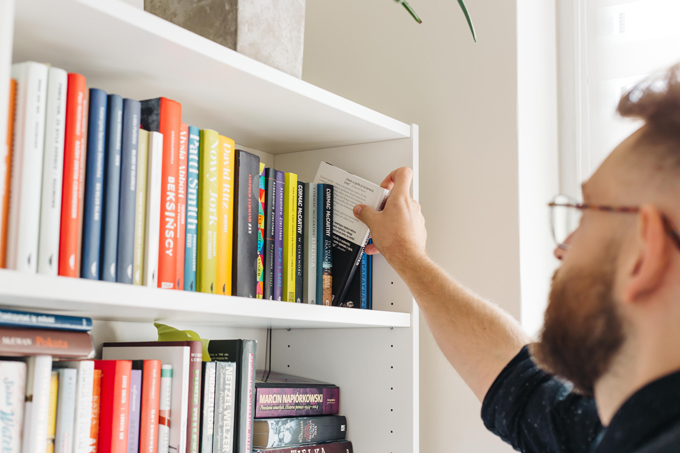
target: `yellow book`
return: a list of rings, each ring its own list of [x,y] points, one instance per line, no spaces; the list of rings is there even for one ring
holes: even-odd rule
[[[149,132],[140,128],[139,134],[137,166],[135,222],[134,239],[133,285],[143,285],[144,265],[144,260],[146,221],[147,172]]]
[[[51,371],[49,400],[47,418],[47,436],[46,453],[53,453],[55,448],[56,424],[57,412],[58,386],[59,380],[57,371]]]
[[[216,270],[217,294],[231,295],[232,271],[233,212],[233,188],[235,145],[233,140],[223,136],[219,136],[219,142],[218,195],[217,249],[216,264]]]
[[[283,301],[295,302],[296,261],[296,230],[297,222],[296,218],[297,208],[297,175],[293,173],[285,173],[284,186],[284,223],[283,246]]]
[[[218,219],[218,171],[220,150],[219,143],[219,135],[215,130],[201,130],[200,137],[199,170],[199,186],[198,203],[199,207],[198,240],[198,251],[197,290],[206,293],[216,293],[216,258],[217,246],[216,242]]]

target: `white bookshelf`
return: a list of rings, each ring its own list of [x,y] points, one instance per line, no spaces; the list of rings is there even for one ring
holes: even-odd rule
[[[183,122],[202,128],[212,128],[232,137],[243,148],[257,153],[268,166],[297,173],[302,181],[312,181],[320,162],[325,160],[377,183],[396,166],[411,166],[414,170],[413,196],[418,197],[418,129],[347,100],[264,65],[131,6],[121,0],[0,0],[0,87],[8,85],[9,64],[32,59],[85,75],[89,86],[137,99],[167,96],[183,105]],[[264,340],[267,328],[274,328],[272,369],[333,382],[341,387],[341,413],[348,417],[348,435],[357,453],[406,453],[419,451],[418,398],[418,309],[406,286],[380,256],[374,259],[372,311],[189,293],[77,279],[24,274],[0,269],[0,305],[18,309],[90,316],[96,320],[93,335],[97,344],[107,341],[155,340],[152,321],[164,322],[180,328],[191,328],[206,338],[257,338],[259,368],[264,367]],[[0,143],[4,143],[8,91],[0,89]]]

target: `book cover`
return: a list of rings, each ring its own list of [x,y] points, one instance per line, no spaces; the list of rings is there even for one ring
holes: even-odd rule
[[[220,135],[219,140],[218,185],[218,194],[216,244],[216,293],[223,295],[232,295],[232,276],[233,224],[234,215],[233,206],[233,189],[235,154],[235,145],[233,140]]]
[[[141,102],[142,119],[141,124],[146,131],[160,132],[163,136],[163,155],[161,197],[161,216],[159,236],[158,287],[175,290],[177,249],[176,227],[178,210],[177,205],[177,193],[179,166],[179,137],[181,126],[181,105],[175,101],[162,97]]]
[[[135,217],[134,240],[133,281],[133,285],[143,285],[146,220],[147,179],[148,169],[148,148],[149,132],[139,128],[136,186]]]
[[[358,204],[364,204],[376,210],[381,210],[387,198],[389,191],[369,181],[347,172],[328,163],[321,162],[314,181],[318,183],[334,184],[334,196],[336,201],[333,205],[333,305],[339,306],[343,304],[352,277],[359,266],[363,250],[368,240],[370,231],[367,226],[353,215],[353,208]]]
[[[104,188],[102,222],[103,229],[102,234],[101,259],[101,279],[105,281],[116,282],[119,216],[120,185],[121,171],[121,156],[123,125],[123,99],[120,95],[109,94],[107,105],[107,114]]]
[[[34,274],[37,270],[37,258],[38,252],[41,187],[44,147],[46,98],[48,77],[48,69],[46,65],[33,62],[12,64],[12,76],[17,82],[16,108],[14,129],[10,193],[9,216],[6,263],[7,268]]]
[[[200,175],[198,191],[199,216],[198,231],[198,252],[197,291],[214,294],[216,290],[216,268],[218,209],[218,172],[220,152],[219,147],[219,135],[215,130],[201,130],[200,153]]]
[[[96,368],[93,373],[92,410],[88,445],[89,447],[88,453],[98,453],[99,439],[99,426],[101,410],[101,388],[102,370]]]
[[[275,208],[275,236],[274,240],[275,244],[274,271],[274,300],[283,301],[283,282],[284,276],[283,272],[284,230],[284,207],[285,177],[283,172],[276,171],[276,181]]]
[[[236,380],[237,364],[233,362],[216,362],[216,368],[215,398],[214,409],[214,437],[212,449],[214,453],[230,453],[234,452],[234,436],[235,432],[234,427],[236,415],[236,406],[235,402],[236,390]]]
[[[265,168],[264,174],[265,178],[265,199],[264,208],[265,212],[264,247],[264,299],[274,300],[275,251],[276,212],[275,210],[276,186],[277,182],[276,177],[276,170],[272,168]]]
[[[159,239],[161,208],[162,184],[163,144],[163,135],[157,132],[149,132],[149,137],[147,170],[147,192],[146,205],[145,246],[143,276],[143,285],[150,287],[158,287]]]
[[[45,140],[43,162],[39,236],[38,257],[38,273],[47,275],[56,276],[58,271],[58,262],[61,208],[65,126],[68,77],[66,71],[50,66],[48,77],[45,129]]]
[[[10,184],[11,183],[10,172],[12,157],[12,149],[13,135],[15,116],[15,112],[17,85],[16,80],[10,78],[10,89],[8,101],[8,117],[6,139],[6,143],[4,147],[0,148],[0,268],[6,268],[7,232],[8,225]]]
[[[87,332],[26,328],[2,327],[0,330],[3,340],[0,344],[0,356],[16,357],[20,356],[51,355],[61,358],[90,358],[94,356],[94,350],[91,335]]]
[[[196,291],[197,288],[196,279],[198,251],[198,197],[199,175],[199,156],[200,132],[198,128],[190,126],[188,138],[188,154],[187,199],[186,220],[185,253],[184,288],[185,291]]]
[[[130,388],[129,409],[128,426],[128,432],[127,453],[139,453],[140,439],[141,402],[142,370],[138,369],[131,369]]]
[[[373,261],[373,256],[368,254],[367,259],[367,309],[373,309],[372,300],[372,283]],[[372,239],[369,239],[368,243],[370,244],[372,243]]]
[[[128,360],[105,360],[95,360],[95,370],[101,370],[101,398],[98,445],[97,449],[98,453],[123,453],[127,452],[128,427],[131,369],[132,363]]]
[[[347,424],[345,416],[321,416],[317,417],[299,417],[256,420],[254,426],[254,448],[266,448],[301,445],[342,440],[346,439],[347,429]]]
[[[283,250],[283,300],[289,302],[295,302],[296,272],[296,240],[297,218],[297,175],[292,173],[285,173],[284,180],[284,217]]]
[[[265,216],[264,212],[266,178],[265,171],[265,164],[260,161],[260,170],[258,198],[258,250],[257,281],[256,298],[261,299],[264,297],[264,239],[265,235],[264,231],[265,225]]]
[[[81,263],[80,277],[96,280],[100,280],[100,257],[102,225],[102,214],[105,154],[107,113],[107,93],[99,89],[91,88],[89,92],[89,123],[87,139],[87,148],[84,202],[82,234]]]
[[[74,446],[74,437],[77,391],[77,377],[78,371],[74,368],[62,368],[58,370],[59,378],[58,400],[56,404],[57,408],[55,446],[55,453],[72,453]]]
[[[136,198],[137,166],[141,109],[141,102],[130,99],[124,99],[123,108],[123,122],[121,156],[120,198],[119,203],[119,218],[116,281],[120,283],[133,284],[134,249],[134,241]]]
[[[3,445],[3,450],[6,453],[21,453],[21,437],[23,426],[24,400],[25,396],[26,376],[27,370],[26,363],[22,362],[8,361],[2,361],[0,364],[0,380],[3,384],[0,388],[0,414],[4,414],[0,419],[0,432],[2,433]]]
[[[334,268],[332,242],[334,222],[333,221],[334,213],[333,209],[334,201],[334,185],[320,183],[317,185],[318,215],[317,266],[317,304],[326,305],[332,305],[332,285]]]
[[[80,189],[84,182],[81,168],[85,162],[85,139],[84,128],[87,115],[87,90],[85,77],[79,74],[69,73],[68,78],[64,150],[64,157],[60,230],[58,274],[62,276],[73,277],[80,277],[79,226],[82,222],[83,191]]]
[[[183,290],[184,286],[185,245],[187,190],[187,174],[188,156],[187,151],[188,133],[188,125],[181,123],[179,138],[178,159],[178,176],[177,199],[177,259],[176,282],[176,289]]]
[[[156,453],[158,446],[158,424],[160,405],[161,360],[134,360],[132,364],[133,371],[139,369],[142,373],[141,400],[139,430],[139,449],[140,453]]]
[[[301,377],[274,372],[269,372],[265,381],[265,374],[264,370],[258,370],[256,375],[255,394],[256,407],[255,412],[255,419],[266,418],[329,415],[335,415],[339,413],[339,388],[332,384]]]
[[[171,435],[170,426],[173,402],[172,398],[173,390],[173,369],[172,365],[167,365],[163,364],[161,368],[160,401],[158,423],[158,453],[170,453]],[[176,445],[175,452],[179,448]]]
[[[297,186],[296,221],[295,266],[295,303],[302,303],[304,296],[303,290],[304,284],[304,274],[304,208],[306,201],[305,182],[298,181]]]
[[[251,451],[252,445],[252,431],[254,412],[254,396],[256,349],[257,343],[253,340],[211,340],[208,346],[208,350],[211,360],[236,363],[236,379],[235,383],[236,393],[235,403],[236,407],[236,416],[234,424],[234,453],[247,453]]]
[[[54,453],[55,449],[56,428],[58,396],[59,384],[59,376],[57,371],[52,371],[50,378],[50,390],[48,407],[47,418],[46,450],[46,453]]]
[[[84,202],[85,180],[87,157],[87,142],[89,123],[89,115],[86,113],[89,112],[89,91],[86,91],[83,107],[84,112],[86,112],[82,117],[83,145],[83,157],[80,161],[79,174],[79,181],[78,192],[80,201],[78,207],[78,218],[82,220],[84,216]],[[77,224],[76,243],[76,263],[80,268],[80,264],[82,255],[82,246],[83,220]]]
[[[75,369],[77,374],[74,425],[73,436],[73,453],[90,453],[89,443],[91,426],[93,396],[94,362],[91,360],[81,360],[79,361],[63,361],[53,362],[52,369],[70,368]]]
[[[367,296],[368,274],[368,256],[364,253],[361,257],[361,261],[359,267],[352,278],[344,300],[341,305],[342,307],[367,309]]]
[[[257,262],[258,258],[257,241],[258,230],[257,221],[259,190],[259,157],[255,155],[242,150],[236,150],[234,185],[234,227],[232,265],[232,295],[255,298],[257,285]]]
[[[317,184],[311,183],[305,183],[305,192],[304,215],[303,219],[304,227],[303,231],[304,247],[303,251],[304,255],[303,268],[303,303],[316,304],[317,262],[317,211],[318,207],[317,194]]]
[[[52,363],[52,357],[48,355],[31,356],[27,360],[27,377],[25,391],[24,417],[21,453],[45,453],[47,444],[48,416],[49,409]]]
[[[353,453],[353,447],[351,442],[347,441],[339,441],[341,442],[336,442],[316,444],[307,445],[302,447],[284,447],[278,448],[254,449],[252,453]]]
[[[213,449],[213,440],[215,413],[216,368],[217,362],[203,362],[202,377],[202,391],[201,404],[200,427],[200,438],[199,449],[200,453],[212,453]]]
[[[83,331],[87,332],[91,330],[93,325],[91,318],[80,317],[76,316],[58,315],[30,312],[25,312],[6,309],[0,309],[0,327],[18,327],[41,328],[57,330],[70,330]]]

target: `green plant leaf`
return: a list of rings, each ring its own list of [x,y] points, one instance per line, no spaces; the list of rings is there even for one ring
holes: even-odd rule
[[[464,2],[464,0],[458,0],[458,2],[464,14],[471,32],[475,43],[477,42],[477,38],[473,23],[469,14],[466,6]]]
[[[395,0],[396,2],[401,3],[417,23],[421,24],[423,22],[422,21],[419,17],[415,11],[406,0]]]

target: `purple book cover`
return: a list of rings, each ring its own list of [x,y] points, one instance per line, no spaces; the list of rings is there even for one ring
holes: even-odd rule
[[[275,238],[274,285],[274,300],[282,301],[283,286],[282,288],[283,278],[283,227],[284,199],[284,173],[277,170],[276,175],[277,184],[276,185],[275,212]]]
[[[127,453],[139,453],[139,447],[140,422],[141,402],[142,370],[131,370],[130,389],[130,406],[128,432],[128,444]]]
[[[337,415],[339,411],[339,387],[324,387],[322,388],[256,388],[256,407],[255,418],[259,419],[264,418],[291,417],[325,415]]]

